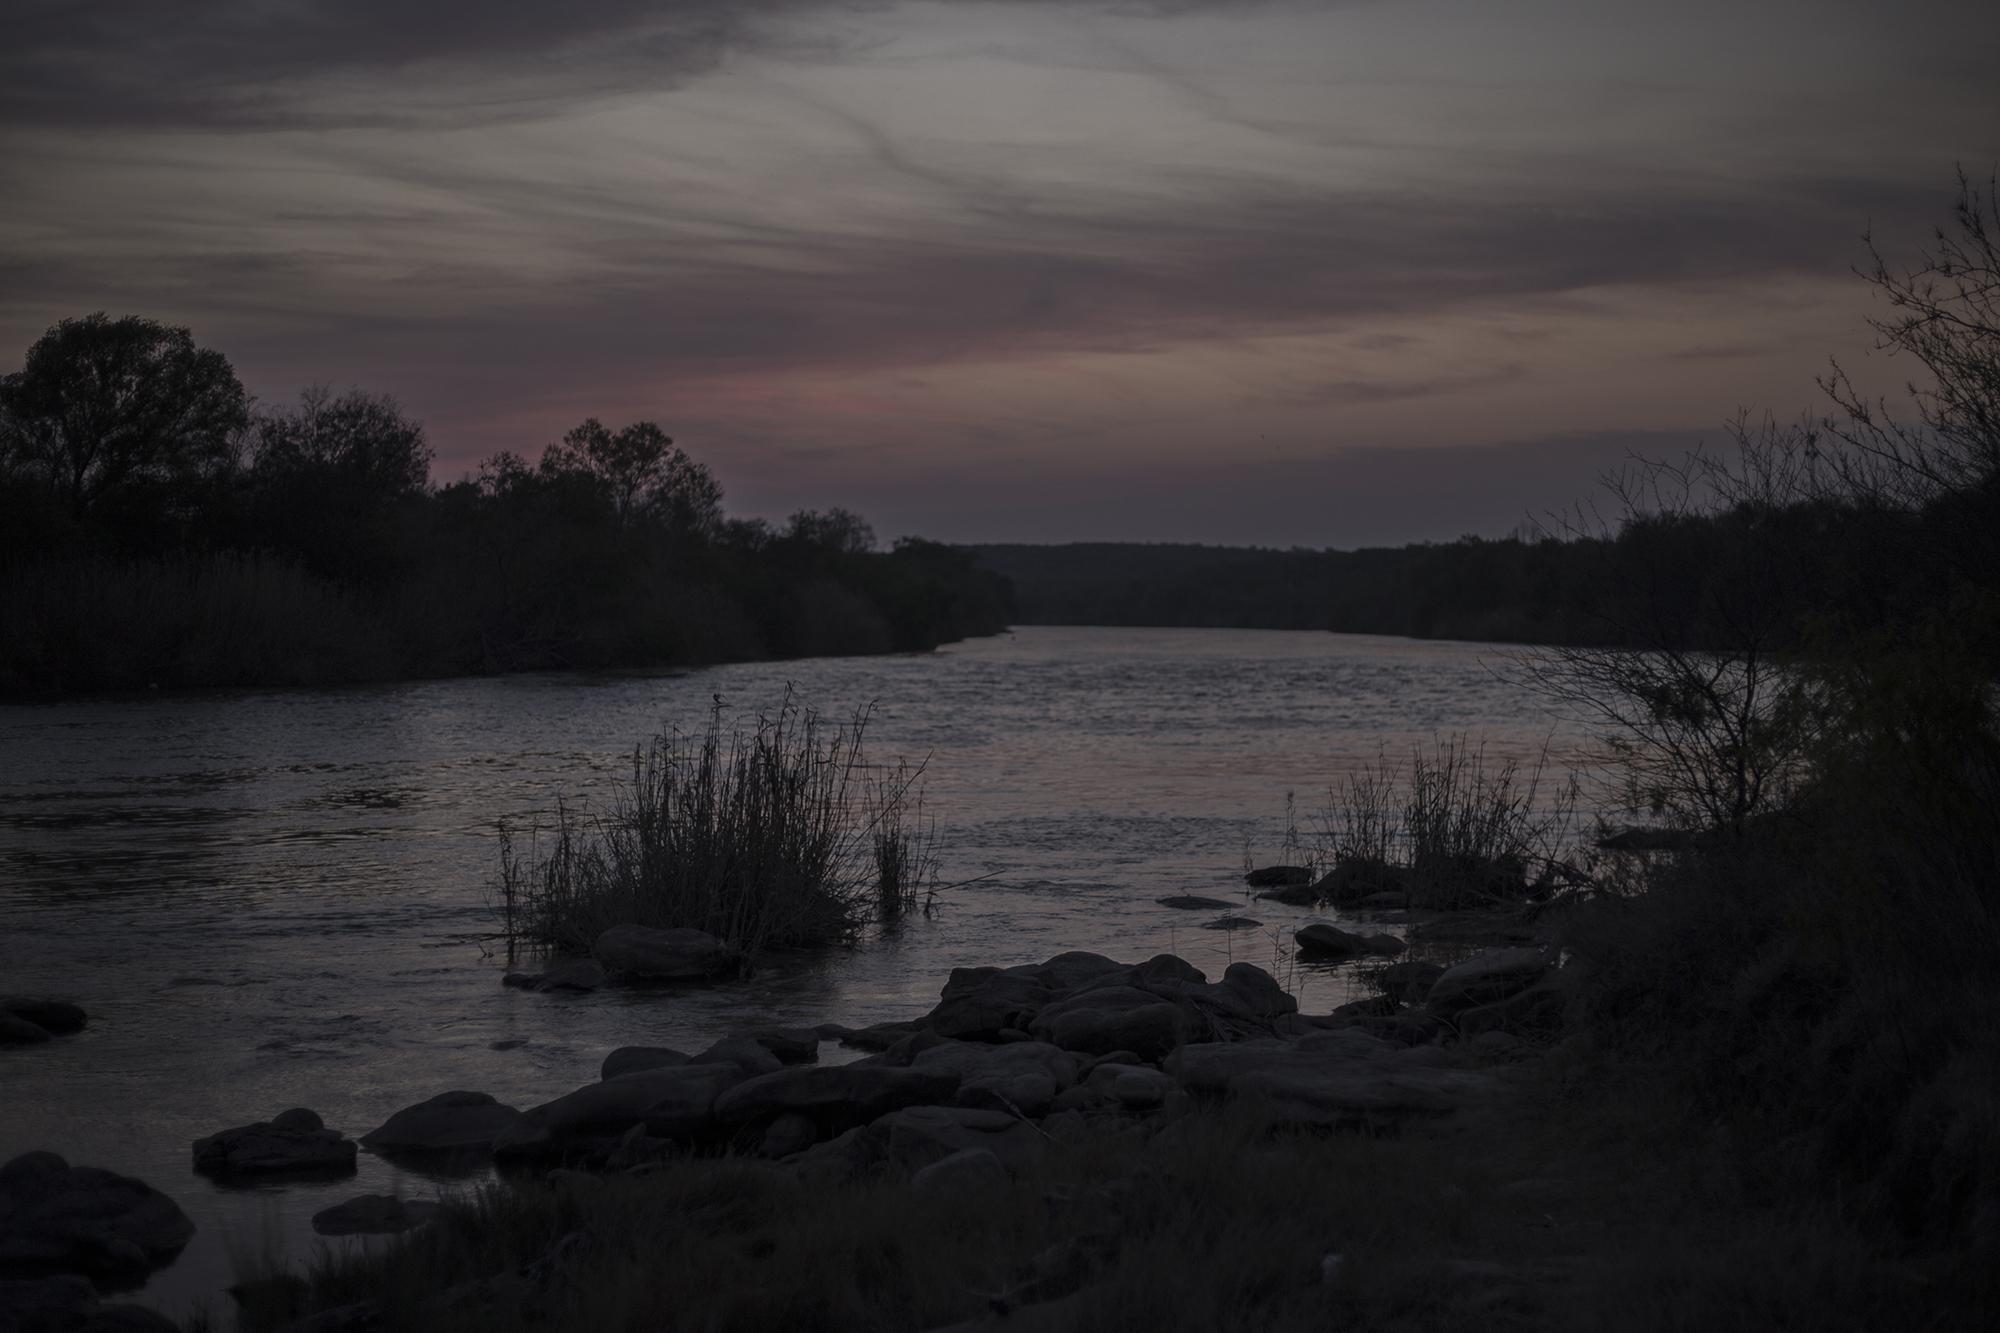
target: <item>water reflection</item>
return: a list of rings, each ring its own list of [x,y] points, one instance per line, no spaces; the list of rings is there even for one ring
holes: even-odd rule
[[[176,1196],[201,1228],[187,1252],[147,1288],[147,1298],[179,1311],[231,1281],[229,1246],[269,1233],[297,1259],[311,1252],[310,1213],[359,1192],[424,1194],[438,1185],[364,1153],[355,1178],[230,1195],[191,1175],[191,1140],[301,1104],[355,1135],[436,1092],[477,1088],[518,1106],[540,1102],[594,1076],[604,1052],[623,1043],[699,1048],[736,1027],[903,1018],[928,1007],[951,966],[1030,961],[1078,947],[1132,959],[1173,950],[1213,973],[1237,959],[1274,968],[1318,1012],[1350,996],[1352,968],[1299,967],[1286,946],[1301,913],[1242,892],[1244,858],[1273,859],[1282,845],[1287,791],[1310,813],[1327,785],[1359,765],[1448,731],[1485,737],[1489,759],[1532,758],[1552,723],[1486,669],[1480,647],[1253,631],[1035,629],[921,656],[746,665],[678,675],[535,676],[312,692],[277,692],[0,708],[0,965],[10,988],[73,995],[93,1013],[89,1030],[46,1047],[1,1053],[0,1156],[35,1146],[138,1175]],[[629,766],[632,745],[663,725],[698,729],[719,692],[740,715],[775,706],[788,684],[831,716],[876,703],[869,739],[876,756],[928,757],[928,799],[954,888],[940,917],[821,955],[779,959],[754,977],[700,992],[537,995],[502,988],[489,941],[497,824],[528,825],[558,795],[601,805]],[[1155,901],[1182,893],[1235,903],[1228,912],[1180,913]],[[1262,924],[1210,929],[1225,914]]]

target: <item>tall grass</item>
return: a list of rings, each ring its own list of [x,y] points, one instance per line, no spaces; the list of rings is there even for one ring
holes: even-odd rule
[[[1575,834],[1579,787],[1576,775],[1553,779],[1546,750],[1526,767],[1513,759],[1490,765],[1482,746],[1457,736],[1435,739],[1429,751],[1413,749],[1407,769],[1385,755],[1330,788],[1321,826],[1327,861],[1335,876],[1355,884],[1406,890],[1415,906],[1459,907],[1543,893],[1582,878]]]
[[[498,906],[510,953],[525,949],[585,952],[602,931],[617,924],[696,928],[710,932],[748,956],[763,948],[807,947],[845,940],[871,920],[901,917],[935,882],[931,827],[922,821],[921,764],[873,770],[863,756],[868,710],[858,711],[845,725],[830,725],[787,693],[779,707],[747,729],[726,727],[719,703],[701,734],[669,732],[634,750],[630,780],[618,787],[608,811],[589,815],[559,800],[549,825],[533,832],[523,853],[503,830]]]

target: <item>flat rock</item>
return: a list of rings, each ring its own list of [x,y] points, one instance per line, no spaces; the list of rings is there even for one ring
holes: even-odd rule
[[[195,1226],[173,1200],[139,1180],[94,1167],[72,1167],[55,1153],[31,1151],[0,1167],[0,1273],[34,1276],[73,1273],[115,1284],[139,1282],[152,1269],[171,1260],[194,1234]]]
[[[702,1136],[715,1126],[714,1109],[718,1094],[744,1080],[743,1072],[733,1063],[683,1065],[642,1070],[598,1081],[522,1113],[520,1120],[494,1139],[493,1152],[502,1158],[558,1155],[572,1151],[595,1152],[639,1125],[652,1137],[681,1141]]]
[[[1220,910],[1225,911],[1238,905],[1232,901],[1193,895],[1179,895],[1156,899],[1157,904],[1176,910],[1190,910],[1205,911]]]
[[[1035,1037],[1068,1051],[1095,1054],[1129,1049],[1147,1058],[1157,1058],[1182,1042],[1188,1025],[1180,1006],[1147,990],[1128,985],[1104,985],[1075,993],[1045,1006],[1030,1029]]]
[[[69,1035],[81,1031],[87,1024],[87,1015],[82,1008],[70,1002],[48,998],[17,995],[0,996],[0,1013],[10,1014],[34,1025],[50,1035]]]
[[[606,1056],[600,1067],[600,1078],[609,1079],[626,1074],[652,1069],[675,1067],[692,1063],[694,1058],[687,1054],[671,1048],[647,1046],[623,1046],[615,1049]]]
[[[1196,1096],[1260,1099],[1284,1123],[1323,1126],[1392,1124],[1405,1117],[1449,1112],[1491,1085],[1486,1075],[1440,1067],[1426,1051],[1405,1049],[1355,1029],[1316,1032],[1294,1040],[1269,1039],[1184,1046],[1167,1061],[1166,1070]]]
[[[1490,950],[1447,969],[1431,987],[1426,1003],[1432,1012],[1447,1016],[1463,1010],[1493,1003],[1527,989],[1549,972],[1549,965],[1541,950],[1532,946]]]
[[[411,1201],[391,1196],[369,1194],[355,1197],[313,1214],[310,1224],[316,1233],[329,1236],[372,1234],[398,1234],[434,1220],[443,1210],[437,1202]]]
[[[382,1154],[473,1153],[490,1151],[495,1140],[522,1119],[520,1110],[497,1102],[490,1094],[474,1091],[449,1091],[396,1112],[380,1126],[361,1136],[359,1142],[371,1150]]]
[[[1310,867],[1290,865],[1276,865],[1251,870],[1244,875],[1244,882],[1252,888],[1276,888],[1312,884],[1314,877]]]
[[[738,972],[742,959],[716,936],[693,928],[656,928],[629,924],[611,927],[598,935],[591,953],[609,975],[636,980],[676,982],[708,981]]]
[[[285,1174],[346,1174],[355,1170],[356,1143],[325,1127],[316,1113],[297,1107],[267,1121],[233,1128],[197,1140],[192,1144],[193,1166],[197,1172],[222,1178]]]

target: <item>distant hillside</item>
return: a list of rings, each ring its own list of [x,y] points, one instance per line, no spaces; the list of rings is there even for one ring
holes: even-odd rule
[[[1591,637],[1580,594],[1592,571],[1573,544],[1467,540],[1458,543],[1344,551],[1286,550],[1182,544],[1086,543],[1059,545],[1000,544],[967,546],[981,566],[1013,582],[1020,623],[1284,628],[1510,641],[1572,641]]]

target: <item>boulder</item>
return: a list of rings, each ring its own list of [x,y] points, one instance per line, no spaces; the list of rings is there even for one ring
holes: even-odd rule
[[[1161,1109],[1173,1099],[1184,1096],[1176,1080],[1160,1070],[1147,1066],[1104,1064],[1093,1069],[1083,1085],[1098,1101],[1129,1114],[1145,1114]]]
[[[1440,1067],[1423,1051],[1402,1048],[1355,1029],[1317,1032],[1294,1040],[1263,1039],[1231,1043],[1207,1043],[1182,1047],[1167,1061],[1166,1068],[1190,1093],[1207,1098],[1259,1098],[1280,1123],[1328,1127],[1391,1125],[1410,1116],[1447,1113],[1490,1085],[1486,1075]]]
[[[1194,895],[1178,895],[1156,899],[1157,904],[1176,910],[1218,910],[1225,911],[1236,906],[1236,902]]]
[[[611,927],[600,934],[593,945],[592,955],[612,977],[647,981],[692,982],[711,980],[738,972],[742,959],[718,938],[706,932],[690,928],[655,928],[630,924]]]
[[[865,1123],[905,1106],[948,1102],[958,1089],[959,1074],[948,1070],[855,1065],[836,1066],[799,1066],[763,1075],[733,1086],[715,1100],[714,1115],[724,1123],[743,1124],[792,1113],[810,1116],[819,1126],[836,1130]]]
[[[1426,1004],[1433,1013],[1445,1016],[1507,998],[1532,986],[1549,972],[1549,965],[1541,950],[1532,946],[1490,950],[1447,969],[1430,988]]]
[[[1039,963],[1008,970],[1033,976],[1051,991],[1060,994],[1105,981],[1110,977],[1128,972],[1128,967],[1104,956],[1084,951],[1069,951]]]
[[[715,1125],[714,1108],[719,1094],[743,1081],[743,1072],[732,1063],[691,1064],[642,1070],[598,1081],[523,1113],[519,1121],[495,1138],[493,1152],[502,1158],[605,1153],[635,1125],[643,1125],[648,1135],[680,1142],[705,1136]]]
[[[1179,1005],[1162,999],[1151,991],[1128,985],[1104,985],[1074,993],[1045,1006],[1029,1030],[1035,1037],[1068,1051],[1095,1054],[1128,1049],[1148,1058],[1157,1058],[1181,1043],[1188,1024]]]
[[[449,1091],[398,1111],[380,1126],[361,1136],[359,1143],[379,1154],[483,1153],[490,1151],[495,1140],[521,1120],[521,1111],[498,1102],[488,1093],[473,1091]]]
[[[839,1029],[836,1038],[841,1044],[865,1050],[882,1051],[889,1049],[905,1038],[922,1029],[919,1023],[911,1021],[894,1021],[874,1024],[860,1029]]]
[[[80,1031],[86,1026],[87,1016],[84,1010],[75,1004],[60,1000],[38,997],[11,995],[0,997],[0,1014],[8,1014],[32,1024],[50,1035],[69,1035]]]
[[[989,1147],[972,1147],[959,1150],[918,1169],[911,1178],[912,1191],[919,1196],[938,1196],[951,1199],[997,1191],[1006,1187],[1011,1179],[1006,1167]]]
[[[437,1202],[411,1201],[391,1196],[369,1194],[356,1197],[313,1214],[310,1225],[317,1234],[329,1236],[372,1234],[398,1234],[434,1220],[444,1209]]]
[[[1379,894],[1390,894],[1407,902],[1413,883],[1412,873],[1408,868],[1370,857],[1359,857],[1340,860],[1313,887],[1318,899],[1339,907],[1353,906]]]
[[[1244,875],[1244,882],[1252,888],[1274,888],[1307,885],[1313,882],[1313,873],[1309,867],[1289,865],[1278,865],[1253,869]]]
[[[31,1151],[0,1167],[0,1273],[34,1276],[75,1273],[113,1284],[138,1283],[153,1269],[171,1260],[194,1234],[194,1225],[172,1199],[138,1180],[97,1168],[71,1166],[55,1153]]]
[[[195,1141],[192,1146],[193,1165],[196,1172],[222,1178],[282,1174],[343,1175],[355,1170],[356,1143],[325,1127],[316,1113],[297,1107],[267,1121],[228,1129]]]
[[[1295,943],[1304,956],[1323,958],[1343,958],[1367,955],[1392,955],[1401,953],[1405,947],[1404,942],[1388,934],[1362,935],[1347,931],[1325,921],[1313,921],[1297,929],[1294,934]]]
[[[1373,973],[1368,978],[1381,993],[1400,1000],[1415,1002],[1426,996],[1436,981],[1446,970],[1443,965],[1417,960],[1403,960],[1385,966]]]
[[[615,1049],[607,1055],[600,1067],[600,1078],[607,1079],[645,1070],[685,1065],[692,1062],[692,1057],[675,1049],[649,1046],[625,1046]]]
[[[863,1131],[863,1143],[873,1145],[891,1166],[911,1173],[960,1151],[979,1149],[991,1152],[1004,1166],[1019,1170],[1040,1156],[1047,1142],[1032,1124],[1004,1112],[969,1108],[917,1105],[886,1114],[870,1124]]]
[[[813,1118],[802,1113],[790,1112],[778,1116],[765,1127],[756,1145],[761,1155],[772,1158],[785,1158],[810,1149],[819,1139],[818,1124]]]

